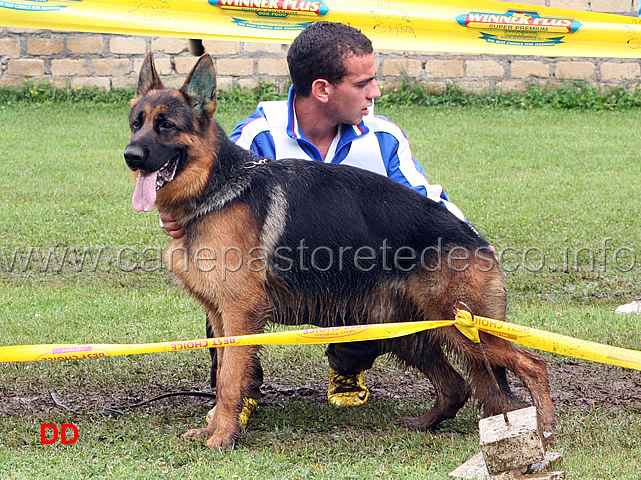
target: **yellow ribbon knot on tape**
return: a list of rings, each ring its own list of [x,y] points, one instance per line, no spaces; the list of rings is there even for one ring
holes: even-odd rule
[[[464,335],[470,340],[475,343],[480,343],[479,331],[476,327],[474,320],[474,316],[468,311],[459,309],[455,309],[455,317],[454,326]]]

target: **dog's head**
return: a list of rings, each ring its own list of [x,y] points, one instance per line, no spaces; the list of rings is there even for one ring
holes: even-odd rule
[[[216,107],[215,91],[217,86],[212,58],[206,54],[199,59],[180,90],[169,90],[164,88],[154,65],[152,54],[148,53],[141,68],[135,97],[132,102],[129,118],[132,137],[124,152],[126,163],[132,171],[137,172],[136,185],[132,200],[135,211],[150,211],[156,202],[157,190],[165,187],[168,191],[166,196],[177,199],[205,185],[206,178],[184,179],[190,186],[185,194],[181,195],[178,177],[192,163],[198,163],[200,157],[215,147],[203,148],[203,142],[214,142],[212,133],[217,129],[211,128]]]

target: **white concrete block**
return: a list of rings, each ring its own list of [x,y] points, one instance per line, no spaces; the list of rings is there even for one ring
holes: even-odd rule
[[[522,409],[508,412],[509,425],[505,421],[503,415],[499,415],[482,419],[479,423],[481,448],[487,469],[490,475],[524,467],[523,472],[529,465],[545,460],[544,436],[535,406]]]
[[[562,468],[562,454],[554,452],[546,452],[546,456],[543,461],[530,465],[525,474],[515,473],[513,471],[507,472],[512,477],[506,477],[504,473],[493,475],[491,478],[486,466],[482,452],[480,452],[469,459],[463,464],[449,474],[449,476],[457,479],[470,480],[490,480],[498,478],[503,474],[503,478],[529,479],[546,478],[550,479],[563,478],[564,473],[559,471],[549,472],[550,468],[556,470]],[[553,473],[553,477],[544,477],[549,473]]]

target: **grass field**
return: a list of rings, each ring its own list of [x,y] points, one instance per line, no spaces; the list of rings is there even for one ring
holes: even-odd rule
[[[115,417],[97,414],[106,406],[127,405],[164,393],[186,390],[207,390],[208,353],[200,351],[74,361],[0,364],[0,470],[2,478],[233,478],[250,479],[347,478],[440,479],[478,451],[478,412],[471,404],[435,432],[410,432],[391,424],[396,416],[417,414],[431,404],[429,384],[418,375],[380,358],[368,376],[373,396],[365,407],[347,411],[331,409],[324,399],[327,371],[322,347],[279,347],[264,350],[266,406],[260,408],[238,446],[225,456],[179,438],[180,433],[203,422],[209,400],[185,397],[159,401]],[[508,278],[510,321],[627,348],[641,349],[641,318],[612,313],[617,306],[641,295],[640,146],[636,131],[641,120],[640,111],[511,110],[464,108],[387,107],[382,112],[404,127],[431,182],[443,184],[449,196],[497,249]],[[85,103],[42,105],[13,104],[0,107],[0,345],[35,343],[138,343],[203,337],[205,320],[198,305],[175,287],[158,258],[168,238],[158,228],[157,213],[136,214],[131,207],[132,184],[121,154],[128,140],[127,107]],[[547,354],[559,427],[556,451],[563,452],[568,479],[640,479],[638,460],[641,455],[641,373]],[[40,423],[73,423],[80,429],[75,445],[40,445]],[[218,117],[227,131],[253,109],[223,109]],[[50,393],[81,414],[54,407]]]

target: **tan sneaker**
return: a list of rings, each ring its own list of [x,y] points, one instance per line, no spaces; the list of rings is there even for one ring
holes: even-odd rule
[[[356,374],[342,375],[338,373],[334,370],[330,368],[330,375],[328,391],[328,402],[332,405],[340,407],[359,406],[367,402],[370,393],[365,383],[364,373],[360,372]]]
[[[252,398],[246,397],[242,399],[244,403],[240,414],[239,415],[239,423],[240,427],[245,427],[247,424],[252,414],[257,410],[258,406],[258,400]],[[209,424],[212,420],[214,413],[216,407],[215,406],[206,414],[206,422]]]

